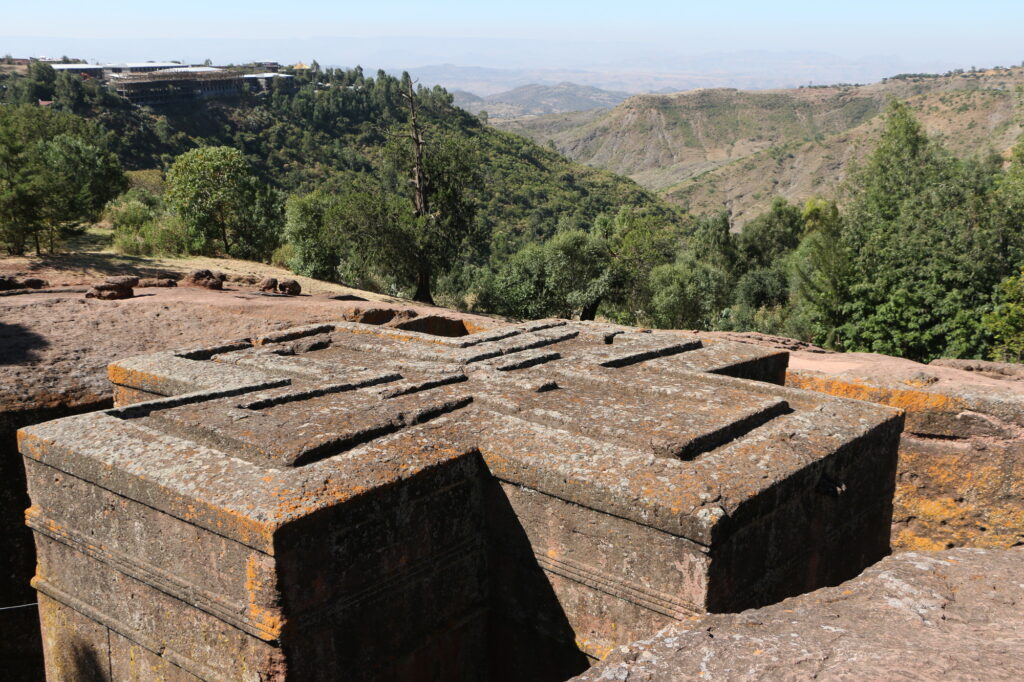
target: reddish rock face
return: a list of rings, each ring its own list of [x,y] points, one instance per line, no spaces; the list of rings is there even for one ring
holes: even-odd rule
[[[140,278],[137,286],[141,288],[162,288],[177,287],[177,280],[170,278]]]
[[[226,279],[226,275],[221,272],[201,269],[189,272],[182,280],[182,283],[187,286],[194,286],[217,290],[223,289],[223,284]]]
[[[680,680],[719,679],[735,680],[818,679],[834,680],[943,679],[1015,679],[1024,650],[1024,609],[1020,608],[1023,549],[1003,550],[959,549],[940,553],[902,553],[888,557],[847,583],[790,599],[768,607],[738,614],[712,615],[669,626],[656,635],[617,650],[605,660],[575,680],[579,682],[676,682]]]
[[[869,353],[836,353],[797,345],[790,340],[754,334],[708,334],[714,338],[740,339],[772,348],[791,348],[786,385],[900,408],[906,412],[906,431],[902,437],[893,522],[893,546],[900,549],[938,550],[961,546],[1010,548],[1024,542],[1024,366],[964,360],[941,360],[925,365],[908,360]]]
[[[425,671],[444,679],[564,679],[614,648],[695,614],[754,607],[851,577],[887,552],[896,445],[903,420],[894,410],[727,376],[778,378],[787,355],[723,341],[709,346],[687,334],[642,332],[608,325],[542,321],[453,338],[349,323],[316,325],[204,348],[132,358],[110,366],[119,408],[26,428],[20,434],[32,499],[28,520],[36,534],[40,566],[34,584],[41,594],[51,675],[67,663],[53,652],[77,647],[110,664],[113,679],[131,678],[113,662],[156,657],[203,679],[336,679],[339,669],[352,679],[406,678]],[[72,627],[74,612],[90,622]]]

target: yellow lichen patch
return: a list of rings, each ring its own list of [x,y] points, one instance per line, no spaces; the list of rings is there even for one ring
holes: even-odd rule
[[[136,390],[155,390],[155,388],[164,384],[165,378],[151,373],[132,369],[128,369],[117,364],[112,364],[108,366],[108,379],[112,384],[121,386],[130,387]]]
[[[600,660],[606,658],[615,648],[614,646],[604,645],[594,643],[586,639],[577,638],[575,642],[578,649]]]
[[[946,544],[930,538],[919,536],[908,530],[903,530],[896,535],[892,541],[892,547],[912,551],[938,551],[946,549]]]
[[[266,639],[279,639],[283,625],[283,620],[279,610],[275,608],[269,608],[260,602],[265,601],[267,593],[273,591],[273,585],[268,584],[271,579],[267,570],[261,570],[259,555],[250,554],[247,560],[245,587],[247,598],[247,615],[252,624],[259,629]]]
[[[965,510],[965,505],[959,504],[949,497],[930,498],[918,497],[904,497],[903,499],[908,515],[929,523],[936,523],[948,522],[962,515]]]
[[[801,373],[789,372],[786,379],[787,385],[840,397],[862,400],[886,405],[917,413],[932,411],[949,412],[957,412],[965,408],[963,401],[937,392],[885,388],[871,385],[855,380],[811,376]]]

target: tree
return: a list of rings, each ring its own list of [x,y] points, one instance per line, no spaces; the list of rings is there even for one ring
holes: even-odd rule
[[[995,285],[1012,271],[1021,258],[1019,226],[1000,218],[999,202],[993,197],[993,177],[976,164],[958,161],[929,140],[905,104],[891,104],[879,144],[864,167],[852,175],[848,214],[843,222],[841,249],[849,255],[851,268],[847,300],[842,306],[843,323],[836,333],[844,349],[894,354],[923,361],[942,356],[973,357],[985,355],[990,338],[980,323]]]
[[[403,74],[400,92],[408,108],[407,123],[391,130],[385,154],[391,170],[389,189],[408,198],[411,209],[392,223],[401,234],[399,239],[387,239],[392,244],[403,245],[399,257],[392,260],[392,271],[402,279],[412,279],[415,289],[413,298],[417,301],[433,304],[432,286],[434,278],[451,267],[473,229],[476,206],[471,193],[479,186],[477,147],[470,139],[438,128],[431,130],[428,138],[426,127],[420,118],[419,107],[424,91],[415,92],[409,74]]]
[[[114,155],[75,136],[64,134],[40,143],[37,152],[42,165],[42,184],[46,197],[41,203],[41,219],[47,229],[51,252],[62,228],[71,227],[85,221],[96,221],[108,201],[127,189],[128,183],[122,168]]]
[[[739,265],[740,256],[737,247],[736,239],[732,233],[729,216],[724,210],[716,213],[702,216],[697,220],[692,233],[688,241],[689,250],[698,258],[731,275]]]
[[[37,253],[41,251],[41,236],[45,236],[52,251],[62,232],[85,221],[96,219],[104,204],[125,189],[127,182],[117,158],[104,148],[105,138],[97,128],[72,115],[30,105],[14,107],[0,107],[0,235],[9,253],[23,254],[29,242],[34,242]]]
[[[287,202],[285,237],[294,250],[290,267],[300,274],[330,281],[337,281],[361,288],[389,288],[382,282],[377,264],[391,256],[398,257],[405,245],[392,244],[388,241],[401,235],[390,226],[390,216],[398,212],[396,197],[388,197],[373,179],[354,173],[346,173],[309,194],[292,196]]]
[[[240,150],[222,146],[197,148],[180,155],[168,171],[166,199],[171,208],[178,213],[188,227],[191,250],[197,253],[213,254],[216,250],[215,244],[219,242],[225,255],[263,259],[268,258],[278,242],[278,232],[283,215],[282,202],[279,196],[261,183]]]
[[[805,205],[802,216],[805,227],[805,234],[791,262],[795,305],[807,314],[815,342],[831,347],[842,347],[841,339],[837,338],[837,331],[846,321],[846,308],[850,301],[853,272],[852,256],[843,241],[842,219],[835,203],[812,198]]]
[[[804,224],[800,209],[796,206],[789,204],[785,199],[776,197],[768,212],[759,216],[746,225],[739,234],[738,243],[744,270],[767,268],[797,247],[804,229]]]
[[[595,225],[594,232],[607,239],[610,264],[608,290],[605,297],[616,309],[615,317],[625,323],[644,323],[650,317],[649,308],[651,297],[651,273],[657,267],[672,262],[680,245],[680,234],[675,226],[656,215],[646,215],[627,207],[622,207],[613,220],[599,220]]]
[[[994,295],[995,309],[983,317],[983,324],[996,340],[990,357],[995,360],[1010,362],[1024,362],[1024,271],[1016,275],[1008,277],[999,284]]]
[[[571,230],[559,233],[544,243],[527,245],[505,262],[499,272],[483,287],[481,303],[487,308],[516,318],[533,319],[552,316],[593,320],[600,304],[609,292],[612,276],[610,255],[607,241],[599,236],[579,230]]]
[[[722,312],[729,303],[731,293],[728,274],[721,269],[698,258],[691,252],[683,251],[676,263],[658,266],[650,273],[652,296],[650,305],[653,321],[657,327],[680,329],[711,329],[716,327]]]

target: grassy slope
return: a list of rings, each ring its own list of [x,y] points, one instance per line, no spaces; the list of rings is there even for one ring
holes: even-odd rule
[[[881,129],[882,118],[876,117],[858,126],[820,141],[795,142],[780,150],[754,154],[662,190],[664,196],[697,212],[716,210],[726,205],[732,213],[734,221],[740,225],[762,212],[776,195],[795,201],[802,201],[813,196],[837,197],[850,168],[869,154]],[[991,90],[935,93],[913,97],[907,100],[929,133],[953,153],[965,158],[990,151],[1006,155],[1024,131],[1024,95],[1014,92]]]

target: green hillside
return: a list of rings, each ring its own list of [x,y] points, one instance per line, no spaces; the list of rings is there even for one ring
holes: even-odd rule
[[[523,86],[504,92],[482,97],[463,92],[454,92],[456,104],[472,113],[487,112],[489,118],[504,119],[528,117],[567,112],[586,111],[613,107],[621,103],[628,97],[627,93],[608,91],[593,87],[564,82],[556,85],[545,85],[533,84]]]
[[[549,116],[495,124],[554,146],[575,161],[621,173],[695,211],[728,207],[741,222],[766,209],[775,195],[797,200],[832,192],[844,177],[848,161],[861,157],[879,128],[877,117],[890,99],[908,100],[928,130],[960,155],[1006,150],[1020,132],[1019,93],[1024,84],[1024,68],[933,76],[915,75],[896,77],[873,85],[822,87],[767,91],[700,90],[668,95],[637,95],[611,111]]]

